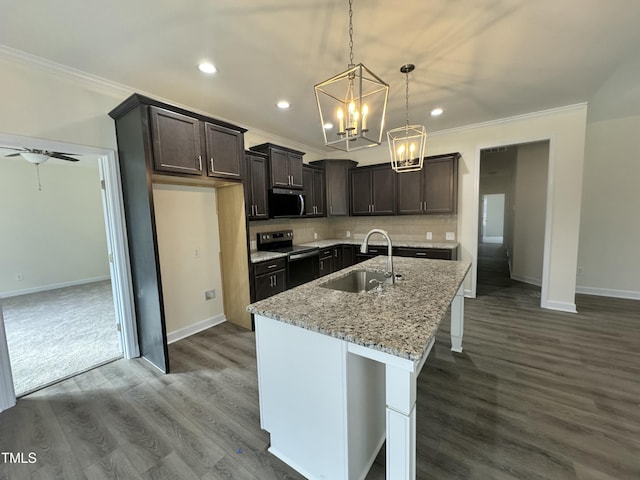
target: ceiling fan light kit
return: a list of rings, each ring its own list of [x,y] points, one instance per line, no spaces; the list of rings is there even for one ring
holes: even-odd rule
[[[12,157],[19,156],[31,163],[35,165],[38,185],[38,190],[42,191],[42,186],[40,181],[39,166],[51,158],[54,158],[74,162],[80,161],[79,160],[70,156],[74,154],[27,148],[19,149],[7,147],[12,150],[18,150],[17,152],[4,156],[7,157]]]
[[[381,144],[389,90],[389,85],[372,72],[362,63],[355,64],[353,60],[353,47],[352,0],[349,0],[349,32],[350,62],[346,70],[314,86],[315,93],[325,145],[348,152]],[[326,124],[338,125],[337,131],[324,128]]]
[[[410,125],[408,113],[408,86],[409,82],[408,78],[408,74],[416,68],[412,63],[401,66],[400,71],[405,74],[406,80],[406,122],[405,126],[389,130],[387,134],[391,159],[392,169],[399,173],[422,170],[425,152],[426,140],[427,135],[426,128],[422,125]]]

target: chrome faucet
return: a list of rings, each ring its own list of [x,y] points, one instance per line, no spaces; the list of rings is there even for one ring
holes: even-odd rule
[[[384,236],[387,242],[388,249],[388,253],[387,264],[385,275],[386,276],[391,278],[391,283],[395,283],[395,279],[392,256],[392,242],[387,232],[383,230],[379,229],[371,229],[366,235],[360,248],[360,252],[366,254],[368,251],[368,241],[370,236],[375,233],[378,233]]]

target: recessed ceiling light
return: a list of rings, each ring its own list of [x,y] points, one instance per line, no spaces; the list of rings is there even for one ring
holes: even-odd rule
[[[285,100],[281,100],[275,105],[279,108],[282,109],[286,109],[290,108],[290,104],[289,102]]]
[[[333,128],[333,124],[328,122],[324,124],[324,128],[325,130],[329,130]]]
[[[207,62],[203,62],[198,65],[199,70],[204,73],[211,74],[216,73],[217,71],[216,67],[212,64]]]
[[[443,109],[441,108],[435,108],[430,112],[431,116],[438,116],[442,114],[443,113]]]

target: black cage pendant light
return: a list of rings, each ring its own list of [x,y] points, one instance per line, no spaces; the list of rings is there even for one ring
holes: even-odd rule
[[[406,64],[401,67],[400,71],[406,75],[406,122],[405,126],[393,129],[387,132],[389,146],[391,158],[392,167],[397,173],[421,170],[423,166],[423,161],[425,150],[427,132],[425,127],[421,125],[409,125],[409,116],[408,112],[409,108],[409,73],[415,69],[414,64]]]
[[[349,37],[350,61],[347,70],[334,76],[329,79],[314,86],[324,138],[325,145],[344,151],[352,151],[381,144],[389,90],[389,85],[382,80],[361,63],[354,65],[353,54],[353,19],[352,0],[349,0]]]

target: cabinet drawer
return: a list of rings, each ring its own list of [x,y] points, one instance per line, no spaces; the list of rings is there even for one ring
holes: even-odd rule
[[[329,247],[329,248],[320,249],[319,255],[321,259],[334,256],[334,249],[333,247]]]
[[[254,272],[256,276],[274,272],[277,271],[286,269],[286,258],[278,258],[270,261],[266,261],[254,264]]]
[[[402,247],[394,248],[394,256],[421,258],[453,260],[452,249],[420,248]]]

